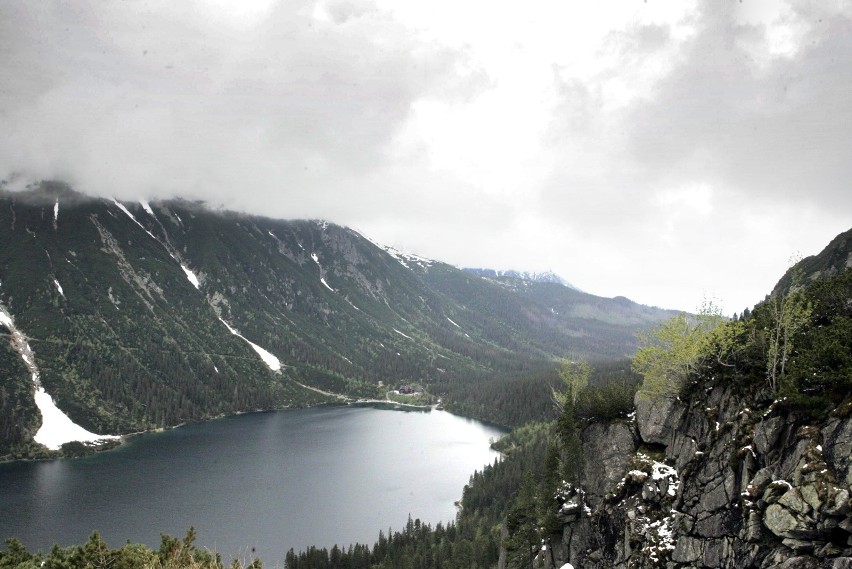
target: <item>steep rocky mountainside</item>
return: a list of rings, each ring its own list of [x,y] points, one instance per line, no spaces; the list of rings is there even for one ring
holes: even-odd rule
[[[38,384],[74,422],[97,433],[123,433],[243,411],[338,401],[343,397],[376,397],[399,383],[457,382],[549,366],[560,357],[614,358],[633,352],[635,332],[670,316],[666,311],[644,307],[621,299],[605,299],[548,283],[532,283],[520,291],[447,265],[378,246],[351,229],[320,221],[285,221],[208,210],[201,204],[182,201],[124,203],[84,197],[61,184],[46,183],[25,193],[0,193],[0,330],[10,341],[0,343],[0,453],[30,441],[42,422],[32,396]]]
[[[852,267],[852,229],[836,236],[826,248],[818,254],[802,259],[783,276],[776,285],[773,292],[786,291],[796,277],[805,282],[811,282],[837,275]]]
[[[837,238],[819,255],[802,260],[781,281],[775,292],[746,319],[729,325],[740,334],[699,368],[677,392],[660,395],[640,390],[635,399],[635,411],[627,418],[586,424],[581,433],[584,460],[577,485],[565,484],[558,494],[560,531],[551,536],[545,559],[550,567],[560,567],[567,562],[581,568],[640,567],[725,567],[852,568],[852,361],[852,240],[848,231]],[[767,380],[771,351],[764,339],[774,337],[766,323],[773,320],[792,330],[784,342],[792,342],[785,373],[777,386]],[[775,295],[787,295],[793,282],[799,282],[798,308],[807,311],[807,320],[794,328],[791,320],[781,320],[792,308]]]
[[[564,531],[552,539],[551,564],[557,568],[569,560],[576,567],[852,567],[852,527],[850,493],[852,482],[852,420],[847,409],[819,422],[746,400],[729,388],[711,386],[704,396],[687,401],[668,400],[656,403],[639,400],[634,420],[589,426],[582,435],[585,459],[580,490],[566,487],[559,515]]]

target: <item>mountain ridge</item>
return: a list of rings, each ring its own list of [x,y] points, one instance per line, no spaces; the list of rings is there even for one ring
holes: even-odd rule
[[[234,412],[340,401],[322,391],[355,398],[381,395],[380,384],[420,383],[439,394],[469,380],[551,366],[560,358],[616,359],[633,352],[636,332],[671,315],[666,311],[605,299],[549,283],[529,283],[522,292],[465,273],[447,264],[380,248],[355,230],[324,221],[271,219],[234,212],[207,210],[203,204],[182,200],[125,202],[83,196],[62,183],[46,183],[26,193],[0,192],[0,303],[30,342],[44,388],[71,419],[93,432],[118,434],[176,424]],[[16,396],[0,398],[1,411],[9,415],[2,450],[30,442],[41,421],[26,400],[32,383],[15,363],[10,343],[4,343],[7,376],[2,387]]]
[[[536,272],[524,271],[512,269],[504,270],[499,270],[487,268],[477,268],[465,267],[461,269],[468,273],[485,278],[494,280],[509,279],[516,279],[524,281],[559,284],[582,292],[580,289],[552,271]]]

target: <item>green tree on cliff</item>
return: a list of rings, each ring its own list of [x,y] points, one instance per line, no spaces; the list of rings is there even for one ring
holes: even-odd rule
[[[723,324],[728,320],[722,315],[718,306],[711,302],[705,302],[697,314],[693,316],[682,313],[664,322],[651,332],[639,335],[640,347],[634,356],[632,366],[634,371],[642,375],[644,379],[640,392],[641,396],[651,397],[672,396],[679,392],[689,375],[698,369],[706,357],[717,351],[721,354],[727,352],[727,348],[718,344],[727,345],[734,336],[734,329],[728,329],[723,332]]]
[[[582,360],[578,362],[568,361],[563,361],[560,367],[558,374],[563,383],[565,390],[561,392],[554,391],[554,398],[559,409],[564,410],[567,404],[575,405],[580,392],[588,386],[591,373],[591,367],[587,361]]]
[[[777,392],[786,378],[787,363],[793,351],[793,341],[795,336],[809,321],[812,311],[812,306],[800,284],[801,278],[798,272],[794,271],[790,290],[785,294],[778,292],[772,294],[764,303],[768,306],[771,317],[770,325],[767,332],[767,380],[773,392]]]

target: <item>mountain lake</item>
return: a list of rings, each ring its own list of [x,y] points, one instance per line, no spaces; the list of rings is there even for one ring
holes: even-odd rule
[[[403,530],[409,516],[431,524],[452,521],[469,475],[499,457],[488,444],[505,433],[501,429],[441,411],[407,411],[351,406],[318,408],[247,414],[129,438],[120,448],[85,458],[0,464],[0,540],[17,536],[30,550],[47,552],[55,542],[62,546],[82,543],[97,529],[112,548],[130,541],[159,548],[161,532],[182,538],[190,526],[197,528],[197,547],[219,551],[227,567],[231,559],[250,560],[257,555],[267,567],[283,566],[286,550],[360,543],[374,545],[380,530]]]

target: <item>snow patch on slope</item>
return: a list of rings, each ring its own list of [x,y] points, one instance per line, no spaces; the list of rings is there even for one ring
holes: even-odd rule
[[[393,328],[394,332],[395,332],[400,335],[411,340],[415,340],[413,338],[404,333],[400,331],[395,328]]]
[[[435,261],[410,253],[405,253],[389,246],[382,246],[380,247],[395,259],[404,267],[411,270],[413,265],[417,266],[423,269],[428,269]]]
[[[106,439],[114,439],[119,437],[113,436],[105,436],[90,432],[75,423],[63,412],[56,406],[51,396],[42,388],[38,387],[35,394],[35,401],[42,415],[42,425],[34,437],[35,441],[53,450],[58,450],[62,444],[73,441],[88,442],[94,442]]]
[[[180,265],[187,277],[189,281],[196,289],[200,289],[200,284],[199,280],[193,271],[192,271],[187,267],[182,264]]]
[[[159,242],[155,236],[141,224],[129,210],[122,204],[113,198],[112,200],[115,205],[122,211],[151,237]]]
[[[311,253],[311,257],[316,264],[319,268],[320,272],[320,282],[328,289],[332,292],[336,291],[325,281],[323,269],[319,261],[317,254],[315,253]]]
[[[113,198],[112,201],[121,210],[153,239],[162,245],[171,258],[178,262],[190,282],[195,288],[200,290],[200,282],[196,274],[185,265],[182,261],[180,253],[175,250],[167,241],[163,242],[155,236],[139,222],[131,212],[122,204]],[[148,201],[140,200],[139,203],[147,213],[156,220],[156,216]],[[178,216],[178,221],[182,222]]]
[[[42,416],[42,424],[34,438],[35,442],[43,445],[52,450],[58,450],[62,444],[73,441],[86,442],[97,442],[108,439],[116,439],[120,437],[113,435],[100,435],[91,432],[76,424],[63,412],[56,406],[51,396],[45,391],[40,382],[40,374],[32,351],[24,335],[15,325],[11,316],[4,307],[0,306],[0,323],[8,328],[12,332],[11,342],[14,349],[18,352],[31,374],[31,380],[35,388],[35,402]]]
[[[140,200],[140,204],[147,213],[152,217],[156,218],[156,217],[153,211],[148,202],[144,200]]]
[[[270,369],[275,372],[280,371],[282,365],[279,359],[268,351],[249,340],[240,334],[223,319],[220,317],[219,319],[227,328],[232,334],[240,338],[249,344],[256,352]]]

